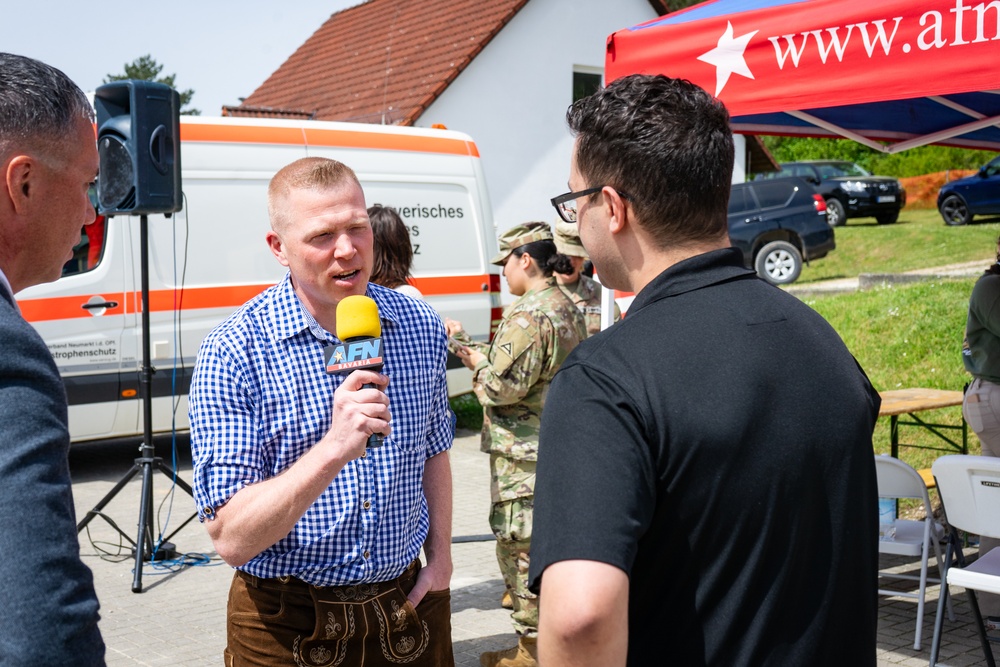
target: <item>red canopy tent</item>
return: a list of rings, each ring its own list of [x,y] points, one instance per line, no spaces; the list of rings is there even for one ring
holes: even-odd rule
[[[856,0],[712,0],[612,34],[607,40],[606,81],[631,73],[659,73],[687,79],[720,97],[730,111],[734,133],[845,137],[889,153],[932,143],[1000,151],[1000,6],[987,0],[877,0],[867,3]]]

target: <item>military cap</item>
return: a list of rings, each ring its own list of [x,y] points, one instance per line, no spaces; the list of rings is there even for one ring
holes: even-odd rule
[[[544,222],[529,222],[507,229],[498,239],[499,252],[490,262],[496,265],[503,265],[513,250],[529,243],[546,240],[553,240],[553,235],[549,224]]]
[[[589,255],[583,245],[580,238],[577,224],[567,223],[561,219],[556,221],[555,226],[555,230],[554,241],[558,252],[564,255],[574,257],[581,257],[585,259],[589,259]]]

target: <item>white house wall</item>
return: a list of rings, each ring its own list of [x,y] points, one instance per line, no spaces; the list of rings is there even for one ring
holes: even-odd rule
[[[732,178],[732,183],[742,183],[746,181],[746,164],[747,146],[745,135],[736,134],[734,136],[735,157],[734,168]]]
[[[566,126],[565,113],[572,100],[572,75],[575,67],[593,68],[603,72],[606,37],[616,30],[653,19],[658,16],[647,0],[530,0],[415,123],[426,128],[437,122],[471,135],[479,147],[492,202],[495,222],[499,232],[528,220],[553,221],[556,215],[548,199],[565,192],[573,140]]]

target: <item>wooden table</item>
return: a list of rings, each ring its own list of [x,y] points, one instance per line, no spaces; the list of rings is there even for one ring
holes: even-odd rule
[[[964,392],[922,388],[910,388],[879,392],[882,400],[879,416],[890,416],[891,455],[898,458],[899,447],[918,447],[967,454],[967,425],[963,417],[960,425],[933,423],[920,418],[915,413],[962,405]],[[899,429],[900,425],[921,427],[932,433],[947,445],[946,447],[931,447],[923,445],[903,444],[899,443]],[[960,443],[945,433],[957,430],[962,432]],[[901,420],[899,416],[907,416],[911,421]]]

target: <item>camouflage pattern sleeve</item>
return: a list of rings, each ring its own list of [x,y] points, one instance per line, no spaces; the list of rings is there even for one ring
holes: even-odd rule
[[[463,328],[451,336],[455,340],[461,344],[484,354],[488,354],[489,348],[489,343],[479,342],[474,340]]]
[[[581,274],[578,280],[573,285],[559,285],[560,289],[577,307],[584,316],[588,335],[592,335],[601,331],[602,287],[597,281]],[[617,302],[614,307],[614,322],[621,320],[621,312]]]
[[[489,364],[474,376],[474,390],[481,404],[485,407],[517,404],[537,382],[546,366],[545,359],[546,352],[543,335],[536,320],[531,312],[514,312],[502,322],[488,353]]]

